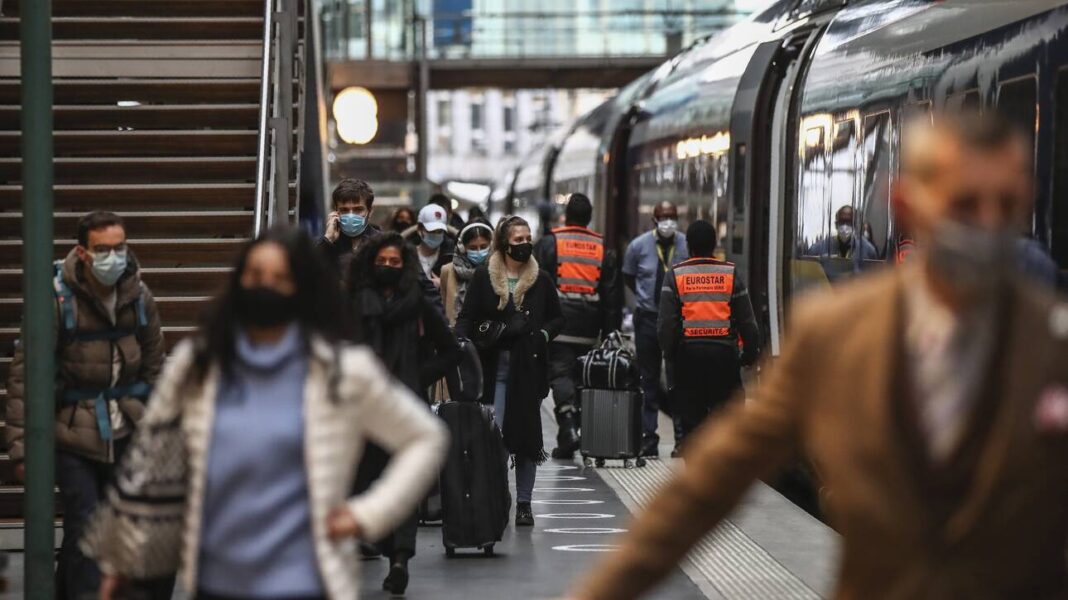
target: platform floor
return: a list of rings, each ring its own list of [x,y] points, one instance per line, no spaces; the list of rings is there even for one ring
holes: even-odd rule
[[[550,600],[558,597],[597,560],[613,549],[619,535],[627,529],[631,514],[643,506],[678,465],[676,461],[661,458],[640,469],[584,468],[579,461],[550,461],[539,467],[534,506],[536,527],[518,530],[510,526],[492,558],[477,552],[459,552],[457,558],[446,558],[439,527],[420,527],[417,556],[411,561],[411,580],[406,597],[416,599]],[[833,531],[763,484],[757,484],[729,518],[697,546],[675,572],[649,598],[686,600],[707,598],[716,600],[815,599],[832,595],[839,538]],[[389,564],[383,559],[362,562],[362,598],[377,600],[392,597],[380,587]],[[23,598],[21,553],[14,552],[7,575],[10,587],[0,600]],[[553,447],[555,430],[547,404],[543,420],[547,448]],[[662,456],[669,456],[670,425],[664,419],[661,424]],[[186,597],[179,591],[175,598]]]

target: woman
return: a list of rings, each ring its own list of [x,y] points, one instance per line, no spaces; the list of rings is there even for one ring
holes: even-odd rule
[[[310,241],[301,231],[287,228],[268,231],[242,249],[228,286],[194,340],[179,344],[156,387],[131,454],[152,446],[153,426],[180,421],[180,444],[188,464],[184,485],[180,580],[199,599],[284,597],[354,599],[358,596],[358,565],[353,538],[372,540],[382,537],[410,513],[438,471],[447,440],[443,429],[413,394],[393,381],[368,349],[339,346],[336,335],[342,318],[335,286]],[[138,535],[136,520],[104,529],[95,552],[105,574],[100,597],[113,599],[126,574],[139,573],[151,556],[152,536]],[[398,468],[390,469],[379,484],[365,495],[347,498],[363,448],[368,439],[389,449]],[[130,550],[130,539],[146,547]]]
[[[414,211],[409,207],[403,206],[396,209],[391,220],[391,231],[398,233],[403,233],[415,224],[416,218]]]
[[[444,303],[446,318],[453,327],[464,301],[468,285],[477,267],[486,263],[491,251],[493,231],[489,224],[483,221],[477,221],[468,224],[459,234],[460,244],[455,253],[452,262],[443,266],[441,273],[441,292]]]
[[[446,369],[456,365],[460,359],[460,346],[440,312],[424,295],[419,284],[419,263],[412,248],[396,233],[388,233],[370,243],[352,265],[350,294],[356,341],[372,348],[392,375],[425,401],[427,388],[445,375]],[[395,531],[378,543],[379,548],[391,561],[389,573],[382,588],[395,594],[404,593],[408,583],[408,561],[414,555],[418,522],[414,511]],[[367,489],[373,481],[380,477],[388,462],[388,455],[375,445],[368,447],[357,476],[357,490]]]
[[[564,322],[555,286],[533,257],[530,227],[523,218],[512,216],[500,221],[494,239],[494,250],[486,265],[477,269],[468,286],[466,297],[456,323],[457,334],[474,340],[480,348],[484,377],[483,402],[494,404],[496,422],[501,426],[506,446],[513,455],[516,471],[516,526],[534,526],[531,502],[537,467],[545,458],[541,425],[541,402],[548,393],[547,345],[558,333]],[[501,331],[495,339],[486,332]]]

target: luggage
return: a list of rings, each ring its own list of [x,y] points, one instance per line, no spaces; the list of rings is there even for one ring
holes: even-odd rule
[[[509,491],[507,473],[509,455],[504,445],[500,430],[494,422],[492,408],[471,402],[448,402],[438,407],[438,415],[443,419],[451,434],[450,449],[440,477],[442,509],[442,534],[447,556],[453,556],[457,548],[480,548],[489,556],[493,553],[494,544],[501,540],[509,519],[512,500]]]
[[[578,359],[579,374],[578,379],[581,387],[606,390],[639,390],[639,376],[637,362],[633,354],[622,341],[622,336],[617,332],[608,336],[601,345]]]
[[[642,396],[639,391],[623,390],[583,389],[581,393],[581,409],[582,431],[580,451],[586,465],[604,466],[606,459],[623,459],[625,467],[645,466],[645,460],[641,457],[642,429]]]
[[[483,391],[483,376],[481,362],[476,345],[469,340],[461,337],[457,339],[461,349],[461,358],[456,367],[449,369],[446,375],[449,399],[464,402],[476,402],[481,399]]]

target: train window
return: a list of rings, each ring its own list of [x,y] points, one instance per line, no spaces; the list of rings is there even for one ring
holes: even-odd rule
[[[735,255],[744,253],[745,231],[745,224],[746,195],[743,182],[747,180],[746,176],[747,164],[747,144],[736,144],[736,162],[734,166],[735,195],[734,210],[732,219],[734,223],[731,244],[731,250]]]
[[[800,255],[809,256],[819,256],[818,242],[828,236],[830,213],[827,194],[827,170],[825,146],[825,127],[821,125],[807,129],[804,134],[802,153],[802,159],[799,193],[797,232],[796,241]]]
[[[857,144],[856,125],[853,119],[835,123],[835,133],[833,141],[831,159],[830,188],[831,195],[830,204],[832,211],[836,211],[845,206],[856,207]],[[832,213],[830,226],[834,226]]]
[[[1052,215],[1052,256],[1062,270],[1068,269],[1068,69],[1063,69],[1057,73],[1054,103],[1055,113],[1053,121],[1055,143],[1053,172]]]
[[[998,111],[1028,136],[1029,147],[1033,150],[1035,146],[1035,135],[1037,116],[1037,91],[1036,80],[1034,76],[1026,77],[1003,83],[998,88],[997,103]]]
[[[889,111],[866,116],[864,120],[864,175],[860,211],[862,219],[860,230],[865,246],[874,250],[873,255],[869,256],[870,249],[862,252],[862,259],[866,260],[877,259],[882,260],[886,258],[889,230],[889,207],[891,172],[892,136],[891,116]]]
[[[914,121],[920,121],[924,120],[929,124],[933,123],[932,104],[930,100],[926,100],[907,104],[904,106],[903,117],[903,123],[910,123]]]
[[[974,89],[949,96],[946,101],[945,110],[950,113],[957,113],[965,110],[972,111],[981,111],[981,98],[978,90]]]

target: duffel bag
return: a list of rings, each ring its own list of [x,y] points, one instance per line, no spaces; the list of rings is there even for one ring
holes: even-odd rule
[[[578,359],[579,379],[583,388],[590,389],[619,390],[633,390],[638,388],[638,372],[636,359],[624,348],[605,348],[601,347],[591,351]]]
[[[483,391],[483,375],[481,362],[476,346],[469,339],[461,337],[457,339],[461,350],[461,358],[458,364],[453,368],[449,369],[446,375],[446,380],[450,401],[476,402],[481,399]]]

